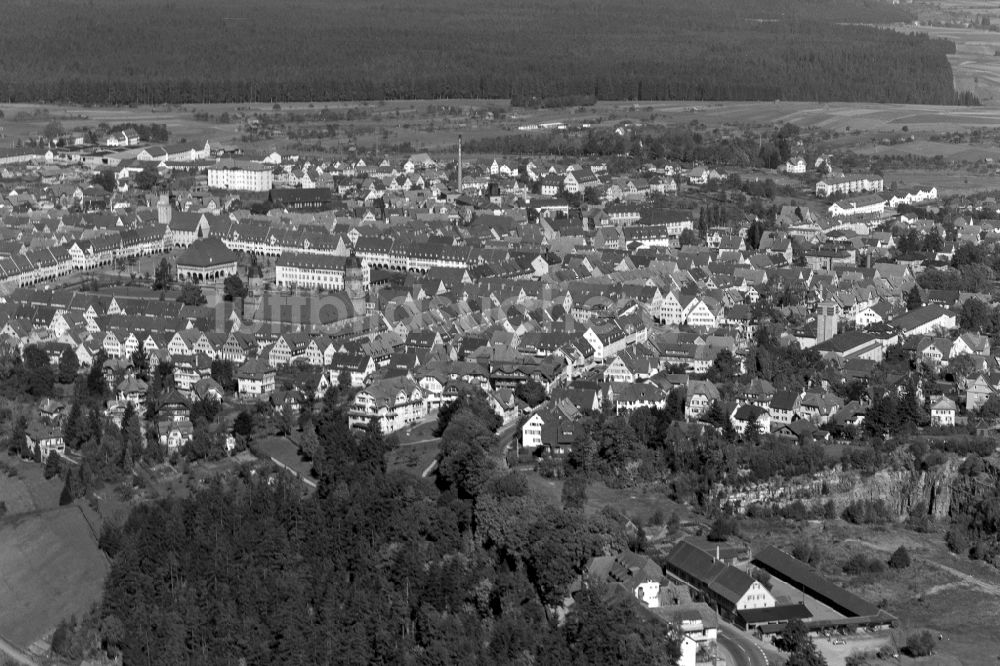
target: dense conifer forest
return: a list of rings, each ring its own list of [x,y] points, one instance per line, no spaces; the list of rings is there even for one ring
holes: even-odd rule
[[[521,105],[552,98],[725,100],[729,99],[887,102],[949,104],[957,100],[946,54],[954,51],[953,43],[874,27],[889,22],[913,20],[906,10],[875,0],[625,0],[611,4],[590,0],[555,0],[545,3],[515,0],[468,4],[450,0],[427,0],[420,3],[300,0],[276,3],[259,0],[140,0],[124,4],[119,0],[54,0],[44,3],[20,1],[5,6],[5,25],[17,27],[0,33],[0,102],[68,101],[87,104],[129,104],[313,100],[459,98],[510,98]]]
[[[385,471],[386,441],[375,428],[359,434],[348,430],[343,408],[330,399],[316,416],[318,491],[305,497],[299,480],[246,472],[213,482],[186,499],[172,498],[135,508],[123,526],[104,529],[100,546],[114,559],[101,606],[86,617],[62,623],[52,642],[57,654],[76,658],[96,651],[122,655],[126,664],[544,664],[675,663],[679,652],[675,630],[631,598],[594,585],[578,596],[564,622],[557,624],[554,612],[590,557],[628,547],[622,520],[547,505],[531,495],[524,477],[505,468],[495,434],[499,421],[481,398],[467,397],[441,413],[442,453],[437,484]]]

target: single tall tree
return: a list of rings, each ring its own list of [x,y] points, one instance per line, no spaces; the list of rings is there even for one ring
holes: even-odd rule
[[[80,365],[76,354],[70,346],[66,346],[61,354],[58,369],[58,381],[62,384],[70,384],[74,382],[78,374]]]
[[[89,399],[94,399],[103,400],[109,389],[104,374],[104,363],[107,359],[107,354],[102,348],[93,358],[91,367],[88,373],[86,386]]]
[[[149,360],[146,351],[140,348],[137,348],[130,357],[135,375],[144,381],[148,381],[149,377]]]
[[[170,265],[167,259],[164,256],[159,263],[155,271],[153,283],[153,290],[167,290],[172,282],[172,275]]]
[[[532,379],[528,380],[519,384],[515,391],[515,395],[530,407],[534,407],[544,402],[546,395],[545,388],[538,382]]]
[[[63,488],[60,495],[59,502],[60,506],[64,506],[72,503],[77,498],[79,489],[79,484],[76,472],[73,468],[69,468],[66,474]]]
[[[43,475],[45,479],[50,479],[60,474],[62,468],[60,456],[54,451],[51,451],[46,460]]]
[[[207,300],[200,288],[192,283],[188,282],[183,285],[180,295],[176,299],[185,305],[192,306],[198,306],[206,304]]]
[[[12,429],[8,439],[8,451],[25,458],[30,457],[33,453],[28,444],[27,435],[27,419],[23,414],[14,420]]]
[[[252,415],[245,410],[240,412],[234,422],[232,430],[233,435],[240,439],[246,445],[252,436],[254,428],[254,423]]]
[[[234,274],[225,278],[224,283],[224,296],[225,300],[232,301],[245,298],[248,292],[246,285],[238,275]]]
[[[909,554],[904,545],[900,545],[893,553],[890,558],[888,564],[890,568],[897,569],[901,569],[909,567],[911,563],[911,559]]]

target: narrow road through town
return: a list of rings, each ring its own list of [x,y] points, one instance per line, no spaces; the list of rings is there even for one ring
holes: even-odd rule
[[[769,658],[758,644],[738,630],[720,624],[717,640],[721,647],[732,656],[737,666],[771,666]]]

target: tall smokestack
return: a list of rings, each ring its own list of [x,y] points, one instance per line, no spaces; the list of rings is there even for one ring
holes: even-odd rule
[[[457,180],[457,188],[460,194],[462,191],[462,185],[463,179],[462,168],[462,137],[460,133],[458,136],[458,157]]]

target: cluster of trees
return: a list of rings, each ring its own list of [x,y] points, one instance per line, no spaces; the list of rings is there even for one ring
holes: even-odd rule
[[[80,103],[129,104],[302,100],[486,98],[511,98],[522,104],[570,102],[577,105],[591,99],[726,99],[844,101],[950,104],[958,102],[947,57],[955,48],[950,42],[870,26],[913,19],[905,10],[864,0],[845,0],[832,8],[818,1],[711,0],[694,4],[673,0],[653,4],[632,0],[614,6],[595,4],[582,8],[565,0],[543,6],[509,0],[470,7],[449,0],[413,5],[397,2],[375,29],[368,4],[355,0],[332,7],[317,0],[302,0],[294,12],[270,3],[228,0],[207,6],[190,0],[151,3],[142,13],[122,15],[113,1],[99,0],[85,9],[63,1],[38,9],[16,8],[8,18],[25,29],[0,36],[0,50],[12,53],[37,53],[37,58],[12,60],[0,66],[0,96],[10,102],[67,100]],[[113,44],[91,37],[110,21],[119,26],[122,37]],[[183,25],[169,36],[143,30],[145,25]],[[44,31],[54,38],[39,44],[29,36]],[[452,39],[438,39],[443,28]]]
[[[123,526],[106,530],[99,542],[113,560],[102,603],[91,615],[62,625],[52,643],[57,653],[74,657],[94,646],[129,663],[173,664],[194,661],[303,664],[308,663],[631,663],[674,664],[679,654],[678,636],[631,598],[609,598],[596,586],[580,594],[562,626],[556,623],[552,611],[589,557],[625,547],[622,528],[607,516],[552,508],[531,495],[523,476],[503,469],[502,460],[491,460],[487,474],[471,462],[480,454],[457,451],[468,436],[487,449],[493,434],[473,401],[453,412],[445,425],[442,491],[405,475],[385,473],[385,440],[376,427],[357,434],[348,429],[342,405],[330,400],[316,416],[318,490],[310,496],[285,475],[239,473],[226,480],[218,479],[189,498],[170,498],[135,508]]]
[[[468,145],[470,152],[518,154],[548,154],[570,156],[615,157],[626,155],[638,161],[665,159],[730,166],[775,168],[791,155],[790,140],[800,129],[789,123],[767,136],[754,133],[723,135],[701,132],[698,127],[648,125],[622,133],[610,128],[600,127],[576,131],[570,130],[547,132],[508,134],[495,137],[485,137],[469,140]],[[775,184],[749,182],[745,184],[737,177],[728,184],[735,189],[746,187],[745,192],[757,196],[772,196],[776,190]]]
[[[886,568],[886,564],[881,559],[867,555],[863,553],[857,553],[853,555],[844,563],[843,568],[844,573],[854,576],[877,575],[885,572]]]
[[[162,257],[154,272],[152,287],[155,290],[165,290],[169,288],[173,281],[173,275],[170,263],[166,257]]]
[[[856,524],[885,524],[894,521],[896,517],[894,513],[882,499],[872,500],[855,500],[845,507],[841,515],[844,520]]]
[[[58,459],[46,461],[46,474],[51,476],[55,473],[61,474],[64,483],[59,504],[68,504],[107,483],[115,483],[132,474],[134,462],[142,458],[158,457],[159,448],[147,447],[141,428],[139,415],[130,402],[126,407],[120,428],[112,419],[103,416],[100,404],[78,398],[72,405],[64,423],[63,434],[67,449],[79,454],[81,462],[78,466],[60,466]]]
[[[952,518],[952,522],[946,534],[946,543],[953,552],[975,559],[989,562],[995,566],[1000,565],[1000,490],[995,487],[988,492],[974,499]]]
[[[929,268],[919,274],[916,279],[917,284],[924,289],[947,290],[974,292],[987,291],[993,280],[994,273],[989,266],[982,264],[968,264],[958,268]]]
[[[593,95],[583,94],[579,95],[545,96],[543,97],[533,96],[527,97],[520,95],[513,96],[511,99],[512,106],[530,108],[557,108],[573,106],[579,107],[584,106],[592,106],[597,103],[597,98]]]
[[[235,392],[238,386],[236,378],[236,368],[234,362],[221,358],[213,359],[210,369],[212,379],[218,383],[225,391],[230,393]]]
[[[935,231],[923,234],[918,230],[914,228],[910,228],[904,232],[899,233],[896,239],[896,248],[899,255],[911,255],[917,253],[935,253],[941,251],[944,244],[944,240],[940,234]]]
[[[207,304],[207,300],[201,288],[191,282],[187,282],[181,285],[181,290],[176,300],[188,306],[199,306]]]
[[[991,306],[976,296],[966,300],[959,311],[958,324],[962,330],[987,335],[991,340],[991,344],[1000,344],[1000,306]]]
[[[157,142],[164,143],[169,140],[169,132],[166,124],[160,123],[151,123],[147,124],[131,122],[112,125],[105,130],[104,124],[99,125],[99,129],[108,133],[122,131],[133,128],[139,137],[140,141],[147,142]]]
[[[0,396],[12,400],[34,399],[51,396],[57,376],[57,370],[50,364],[47,352],[36,345],[27,345],[21,353],[17,348],[5,348],[0,354]],[[58,376],[61,380],[64,373],[60,369]]]
[[[936,642],[934,635],[929,630],[924,630],[912,634],[908,636],[904,650],[909,656],[916,658],[932,655]]]
[[[826,666],[827,662],[814,643],[802,620],[794,619],[787,623],[785,627],[774,641],[777,648],[789,654],[785,662],[786,666]]]
[[[943,269],[931,269],[921,272],[917,277],[917,284],[926,289],[941,289],[980,292],[988,291],[992,285],[996,274],[1000,269],[1000,255],[992,252],[986,247],[969,243],[963,243],[957,247],[949,268]]]
[[[837,517],[836,505],[830,500],[822,504],[816,504],[808,506],[800,500],[795,501],[785,505],[758,503],[747,505],[746,514],[748,518],[764,519],[782,518],[788,520],[799,522],[807,520],[831,520]]]
[[[684,391],[671,391],[665,409],[639,408],[627,416],[604,412],[587,412],[580,426],[580,437],[564,461],[542,465],[543,472],[562,473],[569,478],[600,479],[614,487],[625,487],[647,482],[664,482],[673,498],[709,507],[712,500],[712,488],[719,482],[740,486],[781,476],[788,477],[820,471],[834,462],[826,459],[822,446],[812,442],[803,443],[763,434],[748,438],[741,444],[729,421],[727,406],[718,403],[711,408],[704,418],[710,425],[684,423]],[[801,517],[797,512],[787,517],[803,519],[813,514],[801,506]],[[768,507],[757,507],[763,513]]]
[[[166,451],[160,440],[158,419],[163,395],[174,388],[172,363],[162,362],[151,372],[145,355],[138,351],[131,358],[137,377],[148,384],[146,403],[137,407],[127,402],[120,423],[103,414],[104,403],[110,392],[102,369],[106,356],[102,350],[96,355],[90,372],[77,377],[69,410],[62,424],[63,438],[68,449],[79,457],[80,465],[64,466],[54,454],[46,461],[45,475],[50,478],[59,474],[64,484],[60,502],[66,504],[108,484],[116,484],[132,478],[136,463],[154,464],[165,460]],[[190,419],[194,427],[193,440],[179,453],[189,460],[218,459],[227,454],[224,431],[218,425],[222,404],[212,400],[194,400],[190,405]],[[146,419],[150,425],[143,431],[141,420]]]
[[[909,382],[903,389],[902,394],[894,387],[873,387],[869,408],[864,421],[864,430],[872,436],[880,436],[890,433],[913,432],[917,427],[929,424],[929,415],[919,399],[915,383]]]
[[[461,396],[450,405],[440,410],[438,423],[441,439],[440,457],[437,472],[438,483],[444,489],[455,493],[461,498],[472,498],[477,497],[488,482],[497,476],[498,464],[501,460],[499,448],[495,434],[502,421],[480,396],[469,393]]]
[[[780,329],[762,326],[755,337],[755,344],[751,345],[746,360],[746,369],[748,378],[759,377],[770,382],[775,386],[791,389],[804,387],[810,385],[811,381],[817,379],[827,366],[819,352],[812,349],[802,349],[795,345],[782,345],[779,337]]]
[[[142,142],[149,142],[166,143],[169,139],[169,132],[166,124],[158,123],[151,123],[147,124],[131,122],[114,124],[100,123],[96,129],[86,131],[87,142],[97,143],[106,135],[130,129],[134,130]]]

